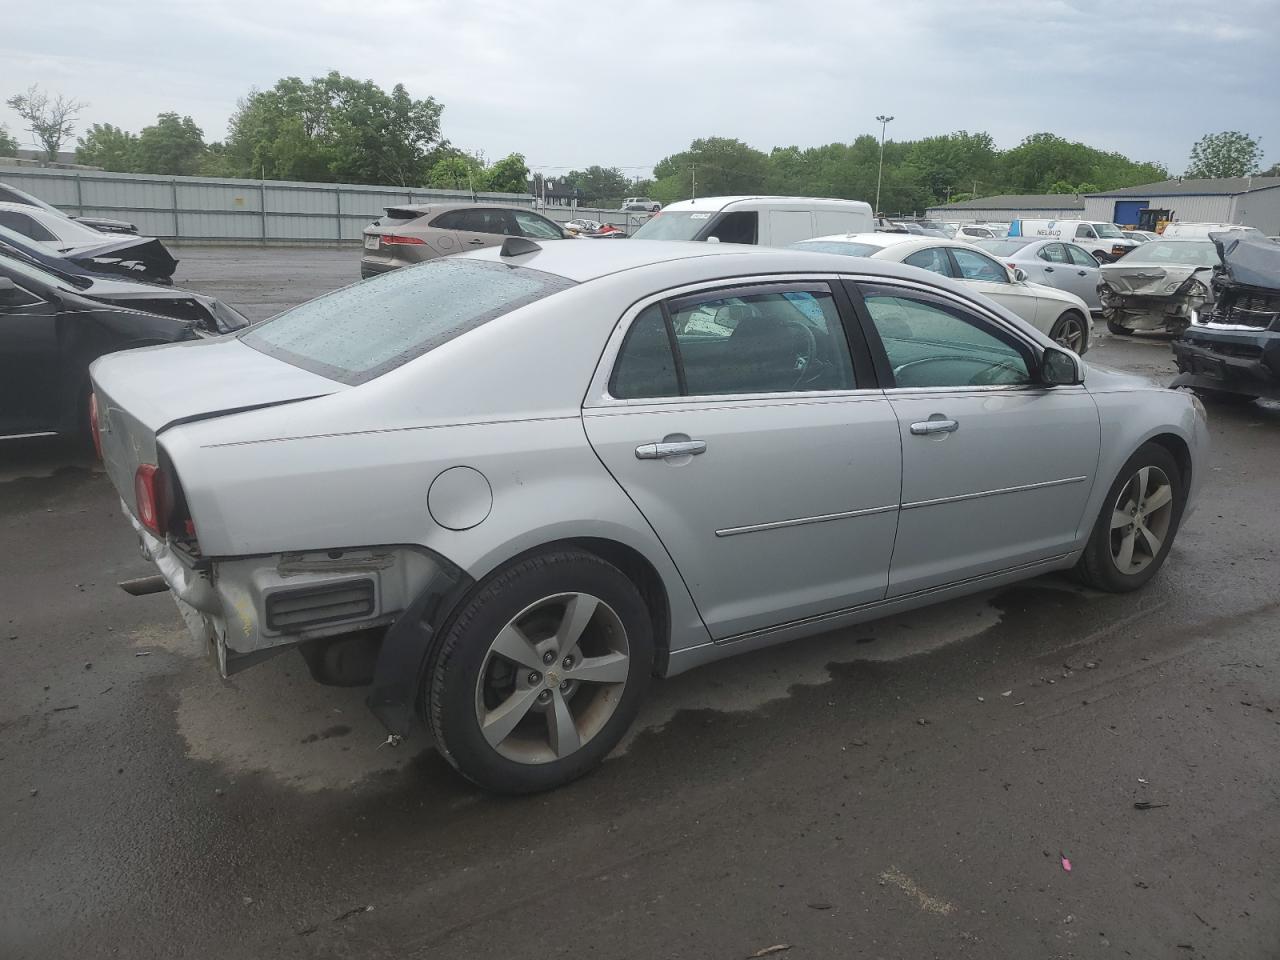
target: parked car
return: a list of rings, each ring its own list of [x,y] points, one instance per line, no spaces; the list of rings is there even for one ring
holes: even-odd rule
[[[1101,266],[1099,298],[1109,330],[1117,334],[1164,330],[1178,334],[1187,327],[1194,313],[1208,301],[1213,267],[1219,262],[1214,243],[1207,239],[1163,239],[1142,244],[1120,262]]]
[[[565,230],[575,233],[591,233],[599,231],[602,227],[602,222],[584,218],[576,218],[566,222],[562,225]]]
[[[1048,239],[1072,241],[1086,250],[1102,263],[1113,262],[1141,245],[1141,241],[1131,237],[1114,224],[1094,221],[1070,220],[1022,219],[1012,221],[1008,231],[1008,236],[1028,236],[1037,239]]]
[[[619,210],[625,211],[656,212],[662,210],[662,204],[649,198],[639,198],[633,197],[624,199]]]
[[[1088,366],[970,287],[894,263],[797,251],[652,242],[539,244],[513,237],[498,248],[442,259],[343,289],[209,344],[108,355],[92,367],[104,464],[144,545],[170,586],[192,631],[215,647],[224,674],[252,666],[271,652],[299,645],[319,679],[371,683],[369,706],[399,736],[428,726],[445,758],[482,787],[515,794],[554,787],[585,773],[610,753],[634,718],[653,674],[670,676],[723,657],[1072,567],[1101,590],[1137,590],[1159,570],[1207,470],[1204,410],[1193,396]],[[371,671],[348,652],[367,650]]]
[[[40,243],[59,255],[85,265],[92,264],[92,270],[119,274],[128,278],[159,283],[170,283],[178,262],[159,239],[155,238],[104,234],[63,216],[52,214],[40,208],[23,204],[0,202],[0,226]]]
[[[0,202],[10,202],[37,207],[57,216],[67,218],[100,232],[109,233],[138,234],[137,226],[129,222],[105,218],[78,216],[73,217],[37,197],[9,184],[0,183]]]
[[[993,228],[985,225],[977,224],[958,224],[952,239],[974,243],[980,240],[996,239],[1004,235]]]
[[[1236,231],[1255,237],[1265,237],[1264,233],[1256,228],[1237,224],[1214,222],[1188,222],[1177,221],[1167,224],[1161,236],[1162,239],[1198,239],[1209,240],[1212,234]]]
[[[405,266],[464,251],[499,245],[508,237],[516,236],[540,240],[564,239],[568,236],[565,230],[548,218],[527,208],[476,204],[429,204],[385,207],[385,214],[363,230],[362,279]]]
[[[874,229],[870,205],[860,201],[794,197],[707,197],[671,204],[640,227],[632,238],[650,240],[689,240],[772,246],[785,246],[801,240],[838,232],[857,232]]]
[[[1070,292],[1084,301],[1092,312],[1101,312],[1101,307],[1098,292],[1101,265],[1090,253],[1072,243],[1018,237],[977,241],[975,245],[995,255],[1011,270],[1021,269],[1030,281]]]
[[[1179,376],[1172,382],[1175,387],[1190,387],[1210,398],[1248,401],[1261,397],[1280,400],[1280,248],[1270,240],[1235,231],[1213,235],[1220,263],[1214,267],[1211,283],[1213,300],[1194,315],[1191,324],[1172,345]]]
[[[1133,239],[1143,242],[1147,242],[1153,240],[1160,239],[1161,234],[1151,231],[1139,230],[1136,229],[1123,231],[1125,235]]]
[[[71,273],[57,273],[19,254],[0,251],[0,438],[52,434],[73,434],[88,427],[89,363],[106,352],[230,333],[247,326],[247,320],[233,309],[212,298],[164,287],[115,279],[93,279]]]
[[[1070,292],[1028,282],[1026,274],[1017,268],[1008,269],[982,249],[964,242],[904,235],[869,233],[819,238],[795,244],[796,249],[861,256],[907,264],[954,279],[1000,304],[1063,346],[1080,354],[1086,353],[1090,345],[1090,310],[1083,300]]]

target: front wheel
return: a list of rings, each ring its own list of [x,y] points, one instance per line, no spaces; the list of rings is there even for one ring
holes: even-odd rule
[[[638,589],[620,570],[593,554],[575,550],[560,550],[525,557],[486,579],[463,606],[446,635],[430,669],[424,707],[439,750],[463,775],[482,787],[500,793],[520,794],[555,788],[581,776],[601,762],[632,724],[649,681],[654,657],[651,618]]]
[[[1164,563],[1178,529],[1186,496],[1184,479],[1174,457],[1160,444],[1146,443],[1127,461],[1109,491],[1077,569],[1084,581],[1095,588],[1111,592],[1130,592],[1146,584]]]
[[[1088,328],[1087,321],[1075,311],[1067,311],[1056,322],[1050,332],[1050,338],[1061,346],[1081,356],[1088,349]]]

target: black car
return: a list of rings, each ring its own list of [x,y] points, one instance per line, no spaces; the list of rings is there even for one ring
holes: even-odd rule
[[[88,426],[89,381],[88,366],[99,356],[120,350],[220,335],[245,327],[249,322],[234,309],[210,297],[174,289],[114,279],[94,279],[69,273],[56,273],[31,260],[0,253],[0,437],[78,433]]]
[[[1215,268],[1212,281],[1213,303],[1201,309],[1185,332],[1171,344],[1180,375],[1171,383],[1175,387],[1189,387],[1209,397],[1247,401],[1262,397],[1280,399],[1280,246],[1266,239],[1244,236],[1238,233],[1211,234],[1221,261]]]

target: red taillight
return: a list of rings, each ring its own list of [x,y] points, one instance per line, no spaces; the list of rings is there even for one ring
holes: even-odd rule
[[[96,455],[99,461],[103,461],[103,453],[100,429],[98,404],[96,398],[96,394],[91,393],[89,403],[89,415],[92,440]]]
[[[137,469],[134,480],[137,515],[142,525],[157,536],[164,536],[165,532],[163,528],[165,515],[163,500],[163,474],[157,466],[152,464],[142,464]]]
[[[381,245],[422,245],[426,242],[420,238],[401,235],[381,235],[380,239]]]

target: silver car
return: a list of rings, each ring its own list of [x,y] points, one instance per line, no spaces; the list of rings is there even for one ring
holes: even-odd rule
[[[1088,365],[1006,310],[949,278],[892,262],[770,248],[660,242],[538,244],[512,237],[501,248],[436,260],[319,297],[239,334],[200,344],[138,350],[99,359],[92,368],[103,460],[127,514],[194,634],[210,646],[225,676],[295,646],[322,682],[370,685],[368,704],[397,738],[424,727],[459,771],[490,790],[523,793],[557,786],[590,770],[620,741],[654,676],[668,676],[736,654],[1068,568],[1101,590],[1134,591],[1157,573],[1206,473],[1207,424],[1194,397]]]
[[[372,222],[363,232],[362,279],[398,268],[442,256],[499,245],[508,237],[524,237],[541,241],[566,238],[570,235],[553,221],[527,208],[476,204],[433,204],[387,207],[384,216]]]
[[[974,241],[976,245],[996,256],[1012,270],[1021,269],[1029,281],[1063,290],[1080,297],[1088,306],[1091,312],[1100,312],[1102,308],[1098,294],[1101,264],[1092,254],[1077,245],[1057,240],[1041,240],[1025,237],[1012,237]]]

